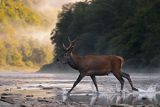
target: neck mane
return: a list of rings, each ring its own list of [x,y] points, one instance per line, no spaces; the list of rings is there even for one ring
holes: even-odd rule
[[[77,70],[78,68],[78,55],[76,55],[71,52],[69,55],[70,58],[69,59],[68,63],[72,68]]]

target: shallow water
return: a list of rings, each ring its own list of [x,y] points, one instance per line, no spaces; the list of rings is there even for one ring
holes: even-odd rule
[[[60,100],[62,100],[65,102],[73,102],[84,103],[88,105],[94,105],[109,106],[115,104],[127,104],[136,106],[137,105],[148,105],[150,104],[156,106],[160,106],[160,74],[157,73],[153,74],[150,73],[146,74],[141,73],[130,74],[132,80],[135,87],[138,88],[139,92],[132,91],[130,86],[127,80],[125,80],[124,90],[120,92],[120,84],[118,80],[112,75],[106,76],[101,76],[97,77],[97,81],[99,90],[99,94],[97,94],[94,86],[90,78],[89,77],[85,77],[75,88],[71,93],[70,96],[66,96],[67,91],[71,88],[74,82],[78,76],[78,73],[62,73],[58,74],[58,73],[53,74],[35,73],[30,74],[26,73],[1,73],[0,76],[0,88],[5,88],[14,90],[18,91],[25,90],[32,90],[31,92],[34,90],[41,90],[40,92],[44,92],[45,90],[42,90],[42,86],[43,87],[55,87],[59,89],[56,93],[52,93],[51,89],[46,91],[49,94],[48,97],[55,97]],[[43,97],[45,93],[43,93],[41,97]],[[16,88],[19,87],[21,88]],[[30,93],[33,94],[35,93]]]

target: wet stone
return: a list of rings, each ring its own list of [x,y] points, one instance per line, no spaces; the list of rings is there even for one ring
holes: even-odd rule
[[[9,91],[9,89],[5,89],[4,91]]]
[[[126,104],[114,104],[116,105],[111,105],[111,107],[133,107],[133,106]]]
[[[23,99],[22,95],[18,94],[4,93],[2,94],[1,95],[1,101],[8,102],[6,103],[14,104],[23,102],[24,98]]]
[[[144,107],[157,107],[155,105],[151,104],[147,105],[144,105]],[[158,105],[158,107],[159,107],[159,106]]]
[[[21,87],[17,87],[17,89],[21,89]]]
[[[6,102],[0,101],[0,107],[12,107],[12,104]]]
[[[26,95],[26,97],[34,97],[34,95]]]
[[[2,93],[1,96],[5,96],[14,95],[12,93]]]
[[[43,86],[41,85],[36,86],[39,88],[43,88]]]
[[[38,101],[41,102],[50,102],[46,99],[44,98],[38,98]]]
[[[90,107],[86,104],[81,104],[82,107]]]
[[[21,105],[19,106],[21,107],[27,107],[27,105],[23,104]]]
[[[48,90],[54,89],[54,87],[44,87],[41,89]]]

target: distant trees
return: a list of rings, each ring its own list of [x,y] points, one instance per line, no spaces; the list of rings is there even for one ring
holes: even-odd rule
[[[51,46],[47,45],[48,44],[44,45],[45,44],[41,45],[38,41],[31,38],[24,37],[22,37],[26,39],[25,40],[21,38],[9,38],[4,40],[4,38],[0,37],[0,65],[4,65],[19,66],[30,66],[28,67],[36,66],[40,66],[50,62],[52,59],[52,53]],[[13,41],[11,42],[9,42],[9,39]],[[30,42],[34,42],[34,46],[33,43]]]
[[[32,38],[31,37],[28,33],[28,36],[23,36],[19,31],[19,29],[26,28],[31,25],[40,27],[43,26],[43,21],[40,15],[27,6],[22,0],[1,0],[0,5],[0,67],[7,66],[25,66],[29,67],[40,66],[45,64],[51,62],[53,56],[52,53],[52,47],[48,44],[50,43],[42,44],[37,40]]]
[[[56,56],[61,55],[63,51],[62,44],[63,43],[67,44],[67,39],[68,35],[71,39],[79,38],[75,51],[82,54],[82,55],[87,54],[116,54],[125,57],[126,61],[126,65],[133,67],[159,67],[160,65],[160,23],[160,0],[93,0],[90,2],[80,2],[73,4],[67,4],[63,6],[62,11],[59,15],[58,19],[59,19],[54,30],[55,32],[51,39],[55,46]]]

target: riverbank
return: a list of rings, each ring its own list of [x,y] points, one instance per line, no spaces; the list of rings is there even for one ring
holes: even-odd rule
[[[0,66],[0,72],[3,72],[1,73],[6,72],[18,72],[31,73],[36,72],[41,68],[38,66],[29,67],[27,66],[11,66],[5,65],[7,66]]]

